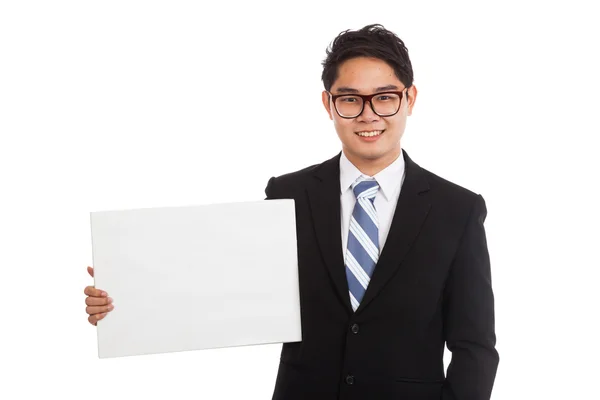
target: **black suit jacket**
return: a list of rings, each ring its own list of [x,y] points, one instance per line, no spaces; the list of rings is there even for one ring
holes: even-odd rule
[[[439,177],[420,167],[403,151],[405,162],[405,178],[387,239],[360,307],[353,313],[349,298],[341,240],[339,161],[341,153],[324,163],[269,180],[265,191],[268,199],[295,199],[302,333],[302,341],[283,344],[273,399],[278,400],[388,400],[482,400],[490,398],[499,359],[495,346],[494,307],[489,258],[484,227],[487,212],[485,202],[481,196]],[[445,343],[453,355],[445,377],[443,359]]]

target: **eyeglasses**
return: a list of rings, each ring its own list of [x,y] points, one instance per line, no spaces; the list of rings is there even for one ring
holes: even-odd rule
[[[374,113],[381,117],[387,117],[395,115],[399,110],[404,92],[409,88],[406,88],[401,91],[393,91],[377,93],[369,95],[349,94],[334,95],[328,92],[333,103],[336,111],[340,117],[350,119],[358,117],[363,112],[365,103],[369,102]]]

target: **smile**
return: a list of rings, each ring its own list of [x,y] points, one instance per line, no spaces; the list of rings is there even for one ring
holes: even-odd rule
[[[385,130],[375,130],[373,131],[365,131],[355,132],[358,136],[365,137],[372,137],[381,135],[384,131]]]

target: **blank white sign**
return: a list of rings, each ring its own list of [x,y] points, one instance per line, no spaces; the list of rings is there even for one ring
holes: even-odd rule
[[[223,347],[301,341],[295,208],[294,200],[286,199],[209,205],[94,212],[90,213],[96,288],[104,290],[114,299],[115,309],[97,324],[98,356],[102,358],[194,350]]]

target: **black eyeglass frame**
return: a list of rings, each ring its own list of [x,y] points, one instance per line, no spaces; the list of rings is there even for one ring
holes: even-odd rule
[[[381,117],[389,117],[393,116],[398,113],[401,106],[404,95],[402,94],[411,87],[407,87],[400,91],[390,91],[380,92],[369,95],[363,95],[351,93],[347,93],[335,95],[328,91],[327,92],[329,95],[334,108],[337,114],[342,118],[348,119],[352,119],[356,118],[361,115],[364,110],[365,105],[368,101],[373,112],[377,115]],[[376,112],[373,106],[371,101],[373,97],[386,94],[395,94],[400,96],[398,108],[394,113],[390,114],[380,114]],[[353,116],[345,116],[340,113],[337,108],[336,103],[336,99],[345,96],[352,96],[359,97],[363,100],[362,106],[360,112]]]

